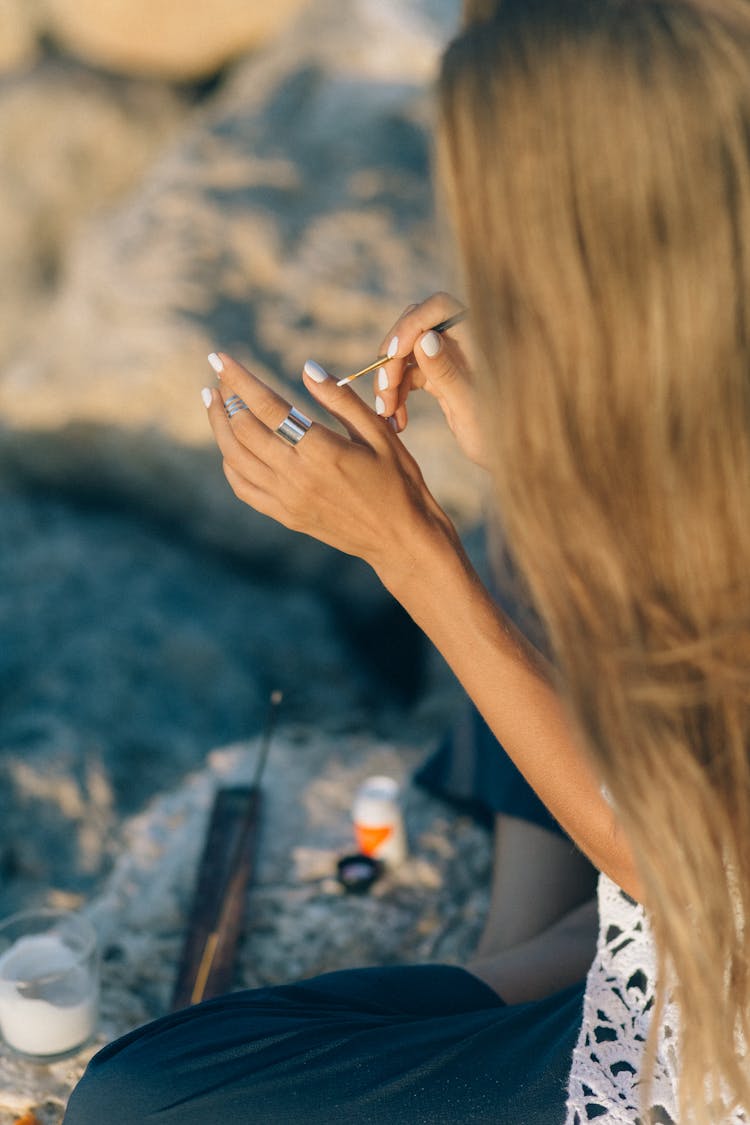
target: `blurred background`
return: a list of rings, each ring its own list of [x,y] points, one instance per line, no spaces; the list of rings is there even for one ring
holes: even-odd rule
[[[205,355],[216,348],[231,351],[305,410],[311,408],[298,376],[308,356],[340,375],[371,361],[382,336],[406,304],[450,284],[450,235],[435,214],[431,165],[432,84],[440,51],[458,25],[460,0],[211,0],[0,0],[0,914],[39,902],[78,905],[95,893],[123,848],[120,825],[203,764],[210,749],[258,734],[271,688],[283,689],[285,730],[357,744],[362,735],[424,747],[445,729],[460,696],[450,677],[365,566],[292,534],[237,503],[224,482],[198,393],[212,378]],[[481,518],[478,484],[429,401],[415,403],[407,439],[438,499],[467,535]]]

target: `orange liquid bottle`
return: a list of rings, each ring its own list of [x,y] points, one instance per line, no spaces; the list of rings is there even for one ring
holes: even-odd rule
[[[405,828],[399,798],[399,786],[395,780],[386,776],[375,776],[365,780],[357,791],[353,806],[353,819],[355,835],[359,852],[381,861],[388,866],[396,866],[406,858],[407,849]]]

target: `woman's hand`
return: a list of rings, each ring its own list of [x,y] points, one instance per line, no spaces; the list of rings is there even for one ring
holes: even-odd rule
[[[375,390],[381,401],[384,415],[395,418],[399,432],[407,426],[407,398],[412,389],[424,389],[437,399],[452,431],[465,455],[479,465],[485,465],[481,430],[476,409],[473,382],[470,332],[466,323],[461,323],[441,334],[431,331],[432,327],[462,309],[462,305],[447,293],[436,293],[421,303],[407,308],[381,343],[381,352],[393,357],[377,371],[375,377]]]
[[[220,389],[203,391],[211,425],[222,455],[226,479],[239,499],[291,529],[304,532],[340,550],[359,557],[371,564],[387,586],[418,566],[420,558],[432,536],[457,542],[455,530],[428,490],[416,462],[397,437],[392,425],[373,411],[348,387],[340,387],[315,363],[307,361],[303,383],[319,404],[342,423],[349,436],[343,436],[315,422],[296,445],[291,445],[274,432],[290,411],[290,404],[226,354],[210,357],[220,379]],[[249,408],[228,417],[223,403],[232,394],[238,395]]]

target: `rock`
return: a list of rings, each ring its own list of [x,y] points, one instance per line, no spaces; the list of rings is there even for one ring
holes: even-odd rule
[[[385,719],[389,704],[378,697],[375,680],[342,637],[332,612],[311,590],[262,584],[226,560],[196,549],[124,512],[77,509],[57,500],[0,494],[0,616],[4,625],[0,652],[0,825],[0,916],[38,901],[40,893],[84,897],[99,885],[113,859],[117,824],[158,792],[173,787],[217,743],[250,735],[264,723],[270,690],[278,687],[286,693],[281,715],[288,727],[312,720],[327,732],[366,722],[377,709]]]
[[[65,47],[87,61],[114,71],[134,75],[156,75],[182,80],[193,79],[215,73],[228,61],[251,49],[259,49],[277,35],[299,14],[308,0],[277,0],[273,3],[249,3],[244,0],[214,0],[209,4],[194,0],[84,0],[43,0],[47,28]]]
[[[0,0],[0,74],[24,69],[33,63],[37,56],[37,33],[38,5],[35,0]]]
[[[303,360],[311,355],[337,372],[352,370],[374,353],[382,334],[407,302],[432,290],[444,276],[435,234],[429,157],[431,104],[425,89],[452,23],[443,4],[422,5],[403,18],[400,5],[360,1],[343,21],[338,0],[320,1],[263,56],[241,63],[229,84],[152,167],[126,202],[79,227],[62,264],[54,302],[24,354],[6,365],[0,377],[0,406],[6,429],[0,436],[0,464],[41,482],[116,495],[170,518],[191,532],[283,573],[301,574],[338,592],[350,586],[370,598],[363,570],[285,531],[235,502],[221,476],[198,391],[211,376],[204,356],[218,345],[232,351],[304,409],[309,408],[298,379]],[[477,474],[462,460],[446,427],[426,402],[415,401],[408,439],[435,493],[464,527],[479,517]]]
[[[187,101],[163,84],[107,78],[64,63],[47,60],[26,74],[7,78],[0,88],[0,211],[4,217],[0,229],[0,366],[21,355],[38,339],[43,312],[57,290],[70,242],[83,223],[112,206],[138,182],[156,154],[177,131],[187,112]]]

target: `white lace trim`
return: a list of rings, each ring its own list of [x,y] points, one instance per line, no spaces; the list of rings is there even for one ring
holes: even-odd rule
[[[568,1090],[566,1125],[586,1125],[594,1120],[616,1125],[641,1125],[644,1120],[640,1115],[640,1070],[655,1003],[656,957],[652,934],[643,908],[603,874],[599,878],[599,936],[596,955],[587,978],[581,1032],[574,1052]],[[651,1100],[652,1125],[678,1125],[678,1014],[674,1005],[666,1005],[659,1034],[657,1057]],[[722,1125],[740,1125],[748,1120],[741,1111],[728,1116]]]

